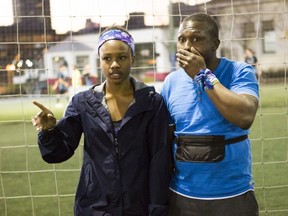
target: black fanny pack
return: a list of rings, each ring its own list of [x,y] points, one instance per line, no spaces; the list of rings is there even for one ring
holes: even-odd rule
[[[176,160],[180,161],[191,162],[217,162],[222,161],[225,157],[225,145],[230,144],[236,143],[247,139],[248,135],[245,135],[226,140],[224,136],[180,136],[176,138],[177,147],[176,154]]]

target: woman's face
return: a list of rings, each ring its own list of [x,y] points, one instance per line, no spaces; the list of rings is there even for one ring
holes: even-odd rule
[[[125,43],[121,41],[117,40],[109,40],[102,45],[99,50],[100,62],[100,66],[106,78],[107,82],[116,83],[121,83],[125,81],[129,80],[129,77],[131,70],[132,65],[134,61],[134,57],[132,55],[131,48]]]

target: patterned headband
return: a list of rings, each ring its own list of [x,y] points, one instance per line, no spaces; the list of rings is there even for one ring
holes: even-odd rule
[[[132,51],[132,55],[134,56],[135,52],[134,53],[135,48],[134,41],[133,43],[133,38],[128,34],[127,33],[117,29],[112,29],[114,30],[110,30],[104,33],[100,36],[98,44],[98,48],[97,49],[99,54],[99,50],[102,45],[106,42],[110,40],[119,40],[125,43],[130,47]]]

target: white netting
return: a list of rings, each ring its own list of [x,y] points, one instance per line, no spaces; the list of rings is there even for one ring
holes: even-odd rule
[[[9,5],[0,15],[0,148],[0,216],[29,215],[73,215],[74,196],[82,163],[82,149],[83,141],[74,156],[67,162],[55,165],[47,164],[41,159],[37,144],[37,134],[30,122],[31,117],[39,110],[31,104],[34,99],[46,105],[60,118],[70,98],[77,92],[103,80],[97,61],[97,45],[99,33],[108,25],[116,23],[126,27],[135,39],[136,49],[136,60],[133,70],[133,76],[155,86],[159,90],[164,77],[176,68],[175,58],[177,35],[177,29],[183,17],[195,12],[204,12],[213,15],[219,23],[221,44],[218,55],[244,62],[244,50],[249,47],[255,52],[262,74],[259,78],[260,88],[260,106],[250,134],[253,151],[253,170],[257,197],[260,207],[261,215],[288,215],[288,144],[287,85],[286,81],[288,49],[287,44],[288,29],[287,24],[287,0],[248,0],[180,1],[167,0],[157,1],[116,0],[112,1],[90,0],[50,0],[50,5],[48,0],[3,0],[2,9]],[[66,67],[61,69],[70,85],[68,94],[59,96],[53,88],[61,65]],[[92,83],[87,83],[87,73]],[[13,18],[8,14],[13,10]]]

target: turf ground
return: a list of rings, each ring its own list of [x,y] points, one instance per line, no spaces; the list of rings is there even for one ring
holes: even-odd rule
[[[62,116],[67,102],[66,98],[61,98],[62,106],[56,105],[56,98],[42,96],[24,97],[16,98],[0,98],[0,216],[13,216],[17,215],[26,216],[36,215],[43,216],[71,216],[73,211],[74,193],[76,189],[77,183],[82,162],[82,145],[75,154],[69,161],[57,165],[46,164],[41,158],[37,145],[37,134],[30,121],[31,117],[40,110],[32,104],[32,100],[36,100],[50,108],[58,119]],[[260,106],[254,123],[251,129],[250,139],[252,143],[253,161],[253,170],[256,190],[255,191],[259,203],[262,216],[266,215],[271,216],[288,216],[288,145],[287,88],[280,84],[261,86],[260,93]]]

